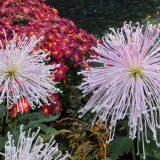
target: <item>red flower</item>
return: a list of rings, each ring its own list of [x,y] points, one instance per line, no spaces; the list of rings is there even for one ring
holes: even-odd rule
[[[17,111],[17,106],[14,104],[11,110],[11,115],[12,117],[16,117],[18,112]]]
[[[60,102],[56,102],[58,103],[54,103],[50,106],[52,106],[52,112],[55,114],[60,114],[62,111],[62,106]]]
[[[47,116],[51,115],[52,113],[51,107],[49,105],[45,104],[41,107],[41,111]]]
[[[55,77],[55,81],[59,81],[65,78],[67,74],[68,70],[68,67],[66,65],[62,64],[61,63],[60,67],[56,68],[56,71],[54,75]]]
[[[54,101],[56,102],[49,104],[51,105],[44,104],[41,108],[42,113],[46,115],[47,116],[54,114],[60,114],[62,111],[62,106],[60,102],[58,101]]]
[[[27,98],[21,98],[19,102],[17,104],[13,104],[13,106],[11,110],[11,113],[12,117],[16,117],[17,113],[19,112],[24,113],[22,112],[28,113],[30,109],[30,106],[28,101]]]
[[[59,95],[55,93],[50,96],[52,97],[50,97],[53,102],[59,101]]]
[[[27,98],[23,98],[18,102],[17,107],[18,111],[21,112],[27,112],[25,113],[29,112],[30,108],[29,102],[28,102]]]

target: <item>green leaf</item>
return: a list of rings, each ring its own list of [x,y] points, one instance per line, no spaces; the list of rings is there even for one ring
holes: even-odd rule
[[[59,132],[54,128],[51,128],[51,126],[46,132],[46,134],[53,136],[57,134],[55,133]]]
[[[59,115],[52,115],[54,116],[49,116],[42,119],[38,120],[39,123],[52,122],[58,119],[59,117]]]
[[[24,126],[24,130],[28,130],[28,129],[32,128],[32,130],[36,128],[40,127],[40,128],[43,132],[47,132],[46,131],[49,127],[47,125],[35,122],[36,123],[32,122],[34,123],[29,123],[29,124]]]
[[[49,127],[44,123],[52,122],[59,118],[59,115],[56,115],[46,116],[42,113],[38,112],[32,112],[34,113],[29,113],[25,114],[19,118],[19,123],[21,124],[19,125],[24,124],[24,130],[28,130],[29,128],[34,129],[40,127],[43,132],[46,132],[48,129]]]
[[[0,135],[0,151],[4,148],[6,140],[6,137],[1,137]]]
[[[33,129],[39,127],[42,128],[40,129],[46,131],[48,128],[47,127],[45,128],[46,125],[42,124],[46,122],[51,122],[57,119],[59,117],[55,116],[51,116],[51,117],[44,118],[40,120],[31,121],[31,122],[26,125],[25,126],[24,128],[25,130],[31,128]]]
[[[148,160],[159,160],[160,156],[160,148],[156,146],[155,141],[151,140],[150,143],[147,144],[146,142],[145,146],[146,158]]]
[[[54,128],[50,127],[46,130],[44,137],[44,141],[46,141],[46,142],[50,140],[52,137],[56,135],[58,131]]]
[[[28,120],[30,124],[34,123],[41,123],[52,122],[59,118],[59,115],[56,115],[46,116],[42,113],[38,112],[33,112],[35,113],[29,113],[21,117],[19,120],[21,124],[26,123]]]
[[[117,136],[111,144],[110,147],[111,154],[110,157],[112,160],[116,160],[125,153],[129,153],[131,150],[132,144],[132,140],[127,137],[119,136]]]
[[[19,120],[22,124],[23,123],[27,121],[27,120],[31,121],[36,119],[38,119],[36,120],[45,118],[47,117],[43,114],[39,112],[32,112],[34,113],[29,113],[25,114],[24,112],[23,116],[20,117]]]

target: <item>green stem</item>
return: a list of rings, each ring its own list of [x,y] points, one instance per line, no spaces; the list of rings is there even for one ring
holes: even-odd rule
[[[134,144],[134,140],[132,140],[132,156],[133,160],[136,160],[135,148]]]
[[[8,114],[8,108],[6,107],[4,111],[3,119],[3,123],[2,136],[4,136],[6,131],[6,127],[8,126],[8,116],[9,112]]]

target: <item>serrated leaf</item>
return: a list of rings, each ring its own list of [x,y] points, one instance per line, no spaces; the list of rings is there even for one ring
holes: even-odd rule
[[[52,122],[56,120],[59,116],[55,115],[56,116],[50,116],[48,117],[44,116],[46,117],[41,119],[35,120],[33,120],[29,122],[29,123],[24,126],[24,130],[26,130],[30,128],[34,129],[40,127],[42,131],[46,132],[47,131],[49,127],[43,123],[50,122]]]
[[[31,113],[23,114],[24,115],[20,117],[19,120],[21,123],[22,123],[28,120],[31,121],[36,119],[38,119],[36,120],[45,118],[47,117],[43,114],[39,112],[35,112]]]
[[[54,116],[49,116],[42,119],[38,120],[39,123],[52,122],[59,118],[59,115],[52,115]]]
[[[21,124],[26,123],[24,122],[29,121],[31,123],[39,123],[52,122],[56,120],[57,118],[58,120],[59,115],[55,115],[47,116],[47,117],[43,114],[39,112],[35,112],[33,113],[29,113],[21,117],[19,120]]]
[[[110,146],[110,153],[111,151],[110,157],[112,160],[116,160],[125,153],[129,153],[131,150],[132,144],[132,140],[127,137],[119,136],[117,136],[113,141]]]

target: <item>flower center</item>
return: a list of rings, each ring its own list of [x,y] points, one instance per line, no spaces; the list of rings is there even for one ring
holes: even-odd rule
[[[130,73],[131,77],[132,77],[136,79],[136,77],[139,75],[142,79],[143,77],[143,73],[141,68],[133,67],[130,69],[130,71],[131,75]]]
[[[18,68],[15,67],[7,69],[6,74],[8,77],[15,77],[17,73],[17,69]]]

